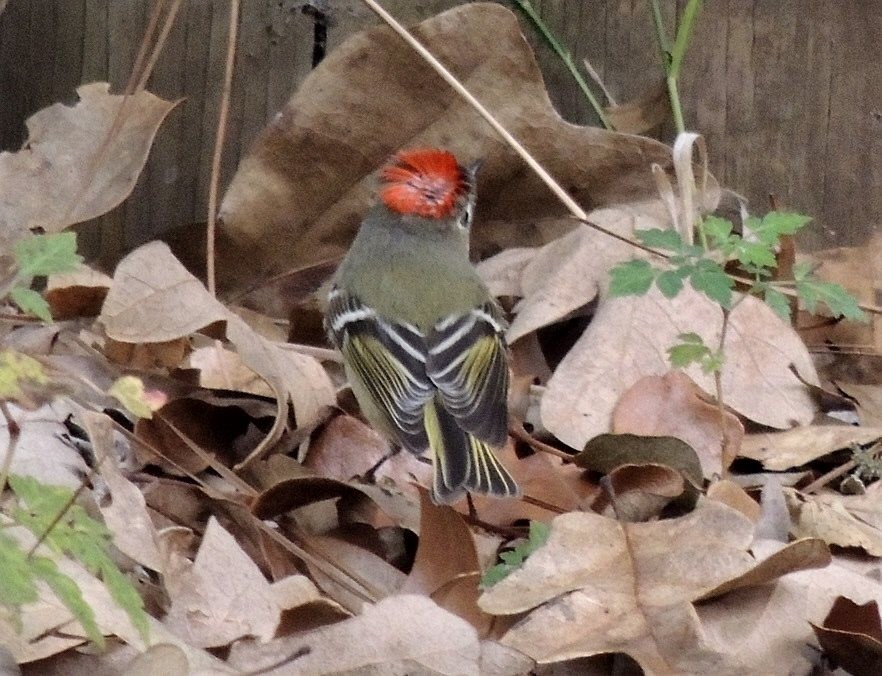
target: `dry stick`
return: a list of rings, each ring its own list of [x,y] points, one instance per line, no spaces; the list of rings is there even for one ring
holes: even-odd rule
[[[638,242],[614,233],[589,220],[587,214],[546,170],[533,157],[515,137],[503,127],[489,111],[467,90],[445,66],[441,63],[403,26],[374,0],[361,0],[374,12],[397,34],[423,58],[458,94],[466,100],[509,145],[540,178],[577,219],[586,225],[634,247],[664,258],[669,258],[664,254],[645,246]],[[861,310],[882,315],[882,307],[860,304]],[[733,280],[752,285],[754,281],[733,275],[729,275]],[[796,291],[783,288],[779,290],[785,295],[797,297]]]
[[[13,417],[8,407],[8,403],[4,400],[0,400],[0,411],[5,419],[9,437],[6,452],[0,472],[0,496],[5,491],[6,485],[14,454],[18,444],[21,434],[21,429],[19,424]]]
[[[140,92],[146,87],[147,81],[152,73],[175,20],[181,4],[181,0],[172,0],[172,4],[169,9],[159,35],[156,40],[154,48],[146,65],[137,83],[136,91]],[[159,0],[159,4],[163,3],[167,0]],[[135,71],[133,68],[133,75]]]
[[[851,460],[828,472],[817,479],[800,491],[805,494],[812,493],[816,491],[837,478],[857,467],[859,463],[855,460]],[[882,449],[882,444],[877,442],[872,449],[872,455],[877,457]]]
[[[229,110],[239,17],[239,0],[230,0],[230,15],[224,81],[218,117],[217,131],[212,159],[209,189],[207,229],[206,238],[206,262],[207,288],[213,297],[216,293],[215,250],[217,200],[220,176],[220,167]]]
[[[509,433],[515,438],[527,444],[533,449],[559,458],[567,462],[572,462],[574,456],[566,452],[544,443],[532,437],[520,423],[514,423],[509,426]]]
[[[583,64],[588,74],[600,88],[603,92],[607,100],[610,107],[614,107],[618,105],[612,94],[605,85],[602,79],[587,58],[583,58]]]
[[[533,157],[510,132],[505,129],[496,119],[458,80],[446,67],[442,64],[403,26],[374,0],[363,0],[363,2],[385,22],[433,68],[458,94],[464,98],[536,173],[577,218],[587,219],[587,214],[557,182]]]
[[[83,175],[84,179],[76,198],[70,202],[65,218],[69,217],[76,204],[80,203],[87,194],[98,172],[101,162],[104,158],[111,144],[124,124],[128,111],[128,105],[136,83],[141,79],[149,78],[150,70],[142,70],[150,44],[154,42],[153,35],[159,22],[163,7],[168,0],[157,0],[150,17],[147,28],[142,38],[138,53],[127,83],[122,100],[109,129],[97,151],[87,166]],[[154,43],[154,55],[162,48],[160,44]],[[155,65],[155,60],[151,56],[151,60]]]

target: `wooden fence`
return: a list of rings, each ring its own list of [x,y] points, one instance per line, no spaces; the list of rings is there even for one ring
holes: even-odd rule
[[[766,210],[770,193],[783,205],[812,214],[818,219],[806,242],[809,246],[856,243],[866,238],[882,219],[882,68],[882,1],[834,2],[823,0],[708,0],[702,10],[686,63],[682,87],[687,126],[706,134],[714,172],[724,184],[747,196],[757,210]],[[96,243],[109,260],[124,250],[176,225],[205,219],[211,153],[221,92],[229,14],[229,0],[184,0],[148,87],[165,98],[186,98],[161,128],[147,167],[131,199],[105,220],[105,241]],[[0,148],[17,149],[24,137],[24,118],[54,101],[73,101],[77,84],[106,78],[119,90],[127,80],[154,2],[147,0],[10,0],[0,23]],[[314,17],[302,10],[305,3],[291,0],[243,0],[229,130],[222,176],[226,183],[257,132],[282,105],[312,67],[316,26]],[[619,103],[643,96],[659,83],[662,74],[647,0],[533,0],[550,27],[572,51],[577,62],[587,57]],[[574,122],[592,122],[591,112],[560,62],[526,22],[523,28],[537,51],[552,97],[563,115]],[[359,0],[329,0],[323,3],[329,11],[327,50],[376,19]],[[412,23],[461,2],[454,0],[386,0],[385,6],[402,19]],[[663,0],[663,14],[671,27],[684,0]]]

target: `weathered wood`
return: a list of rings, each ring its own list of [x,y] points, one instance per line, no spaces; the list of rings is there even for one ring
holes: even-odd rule
[[[831,3],[826,0],[708,0],[704,5],[686,61],[681,88],[687,125],[706,134],[715,173],[725,184],[748,197],[756,211],[766,210],[771,193],[785,206],[812,213],[818,220],[807,240],[812,245],[860,242],[882,221],[882,91],[882,1]],[[103,232],[91,242],[111,260],[126,249],[171,227],[205,219],[210,168],[225,61],[229,0],[185,0],[148,86],[156,94],[184,101],[164,123],[143,176],[128,203],[104,219]],[[25,117],[55,101],[72,102],[77,84],[107,78],[119,92],[127,81],[154,3],[150,0],[11,0],[0,22],[0,148],[13,149],[22,143]],[[228,132],[222,168],[224,186],[253,139],[312,68],[314,24],[298,0],[243,0]],[[587,56],[619,103],[644,96],[662,77],[648,0],[533,0],[537,9],[580,64]],[[595,116],[563,65],[526,21],[522,22],[546,75],[551,97],[564,117],[577,123],[596,122]],[[353,33],[377,21],[360,0],[327,0],[331,14],[327,47],[330,51]],[[456,0],[387,0],[385,5],[408,24],[460,3]],[[671,33],[685,0],[661,0],[664,18]],[[670,142],[670,124],[658,133]]]

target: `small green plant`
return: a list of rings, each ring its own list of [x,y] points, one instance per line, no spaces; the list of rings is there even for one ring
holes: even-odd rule
[[[32,477],[9,474],[20,433],[18,425],[11,415],[8,401],[27,407],[53,397],[52,377],[40,360],[13,349],[0,350],[0,412],[5,419],[9,439],[0,468],[0,495],[9,484],[17,499],[5,503],[0,519],[0,612],[17,622],[22,606],[39,600],[39,583],[45,584],[81,625],[90,640],[103,647],[104,637],[96,622],[94,611],[85,600],[75,580],[63,572],[54,558],[38,553],[41,544],[60,555],[72,558],[101,579],[116,603],[125,611],[146,643],[148,639],[149,622],[141,597],[110,556],[111,534],[101,522],[90,517],[76,501],[80,491],[44,484]],[[46,300],[31,287],[35,278],[72,270],[83,260],[76,252],[76,234],[66,233],[33,236],[20,240],[14,247],[15,267],[6,279],[0,282],[0,302],[10,299],[24,312],[51,323],[52,317]],[[132,377],[117,382],[112,393],[141,414],[145,413],[143,383]],[[26,552],[8,528],[25,527],[36,537],[36,543]]]
[[[53,234],[37,235],[20,240],[15,244],[13,252],[16,268],[11,278],[2,283],[3,288],[0,292],[0,299],[8,297],[24,312],[46,321],[52,321],[49,305],[41,294],[32,288],[35,278],[71,271],[82,262],[82,257],[76,253],[76,235],[72,231]]]
[[[104,525],[88,516],[84,508],[75,503],[75,492],[63,487],[45,485],[30,476],[9,476],[9,482],[20,503],[10,511],[11,524],[26,527],[42,543],[58,553],[67,555],[81,563],[92,573],[100,577],[114,600],[128,615],[132,623],[146,642],[149,634],[148,619],[140,596],[109,555],[111,535]],[[85,601],[75,581],[61,571],[51,558],[36,554],[36,545],[25,553],[10,535],[0,533],[0,569],[4,570],[3,583],[0,587],[0,604],[15,608],[38,599],[37,581],[45,582],[83,627],[88,637],[99,646],[104,646],[103,635],[96,623],[93,610]]]
[[[654,284],[666,298],[675,298],[687,282],[697,291],[702,293],[723,308],[725,320],[734,306],[733,295],[735,280],[726,272],[725,265],[735,261],[751,283],[746,293],[763,299],[769,307],[785,321],[790,320],[790,306],[783,290],[791,289],[809,311],[815,311],[819,303],[823,303],[834,317],[863,321],[867,320],[855,298],[839,285],[821,280],[813,275],[809,266],[795,266],[793,280],[773,280],[773,272],[776,266],[775,252],[782,236],[793,234],[810,222],[807,216],[785,212],[770,212],[761,218],[750,217],[745,220],[745,235],[735,233],[731,222],[715,216],[706,219],[697,227],[701,246],[684,242],[680,234],[673,230],[654,229],[638,231],[634,234],[643,245],[663,253],[667,264],[659,267],[645,260],[632,260],[611,269],[610,296],[642,295],[647,293]],[[697,362],[706,373],[718,373],[723,364],[722,342],[716,351],[705,345],[701,337],[694,332],[680,335],[681,342],[667,350],[672,364],[679,369]]]
[[[480,583],[483,588],[488,588],[496,584],[522,566],[527,557],[545,544],[550,534],[550,527],[543,522],[531,521],[527,539],[519,543],[513,550],[502,552],[500,556],[501,562],[489,568],[483,575]]]

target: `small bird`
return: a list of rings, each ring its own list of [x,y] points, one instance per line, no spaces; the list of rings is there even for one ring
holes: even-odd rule
[[[437,504],[450,504],[469,492],[501,496],[518,496],[519,487],[492,451],[506,442],[508,374],[504,316],[468,258],[470,227],[475,207],[477,163],[465,169],[450,152],[434,148],[400,151],[379,172],[379,199],[367,214],[350,249],[336,272],[328,299],[325,328],[332,343],[342,352],[349,382],[366,418],[378,429],[416,455],[431,449],[433,468],[432,500]]]

